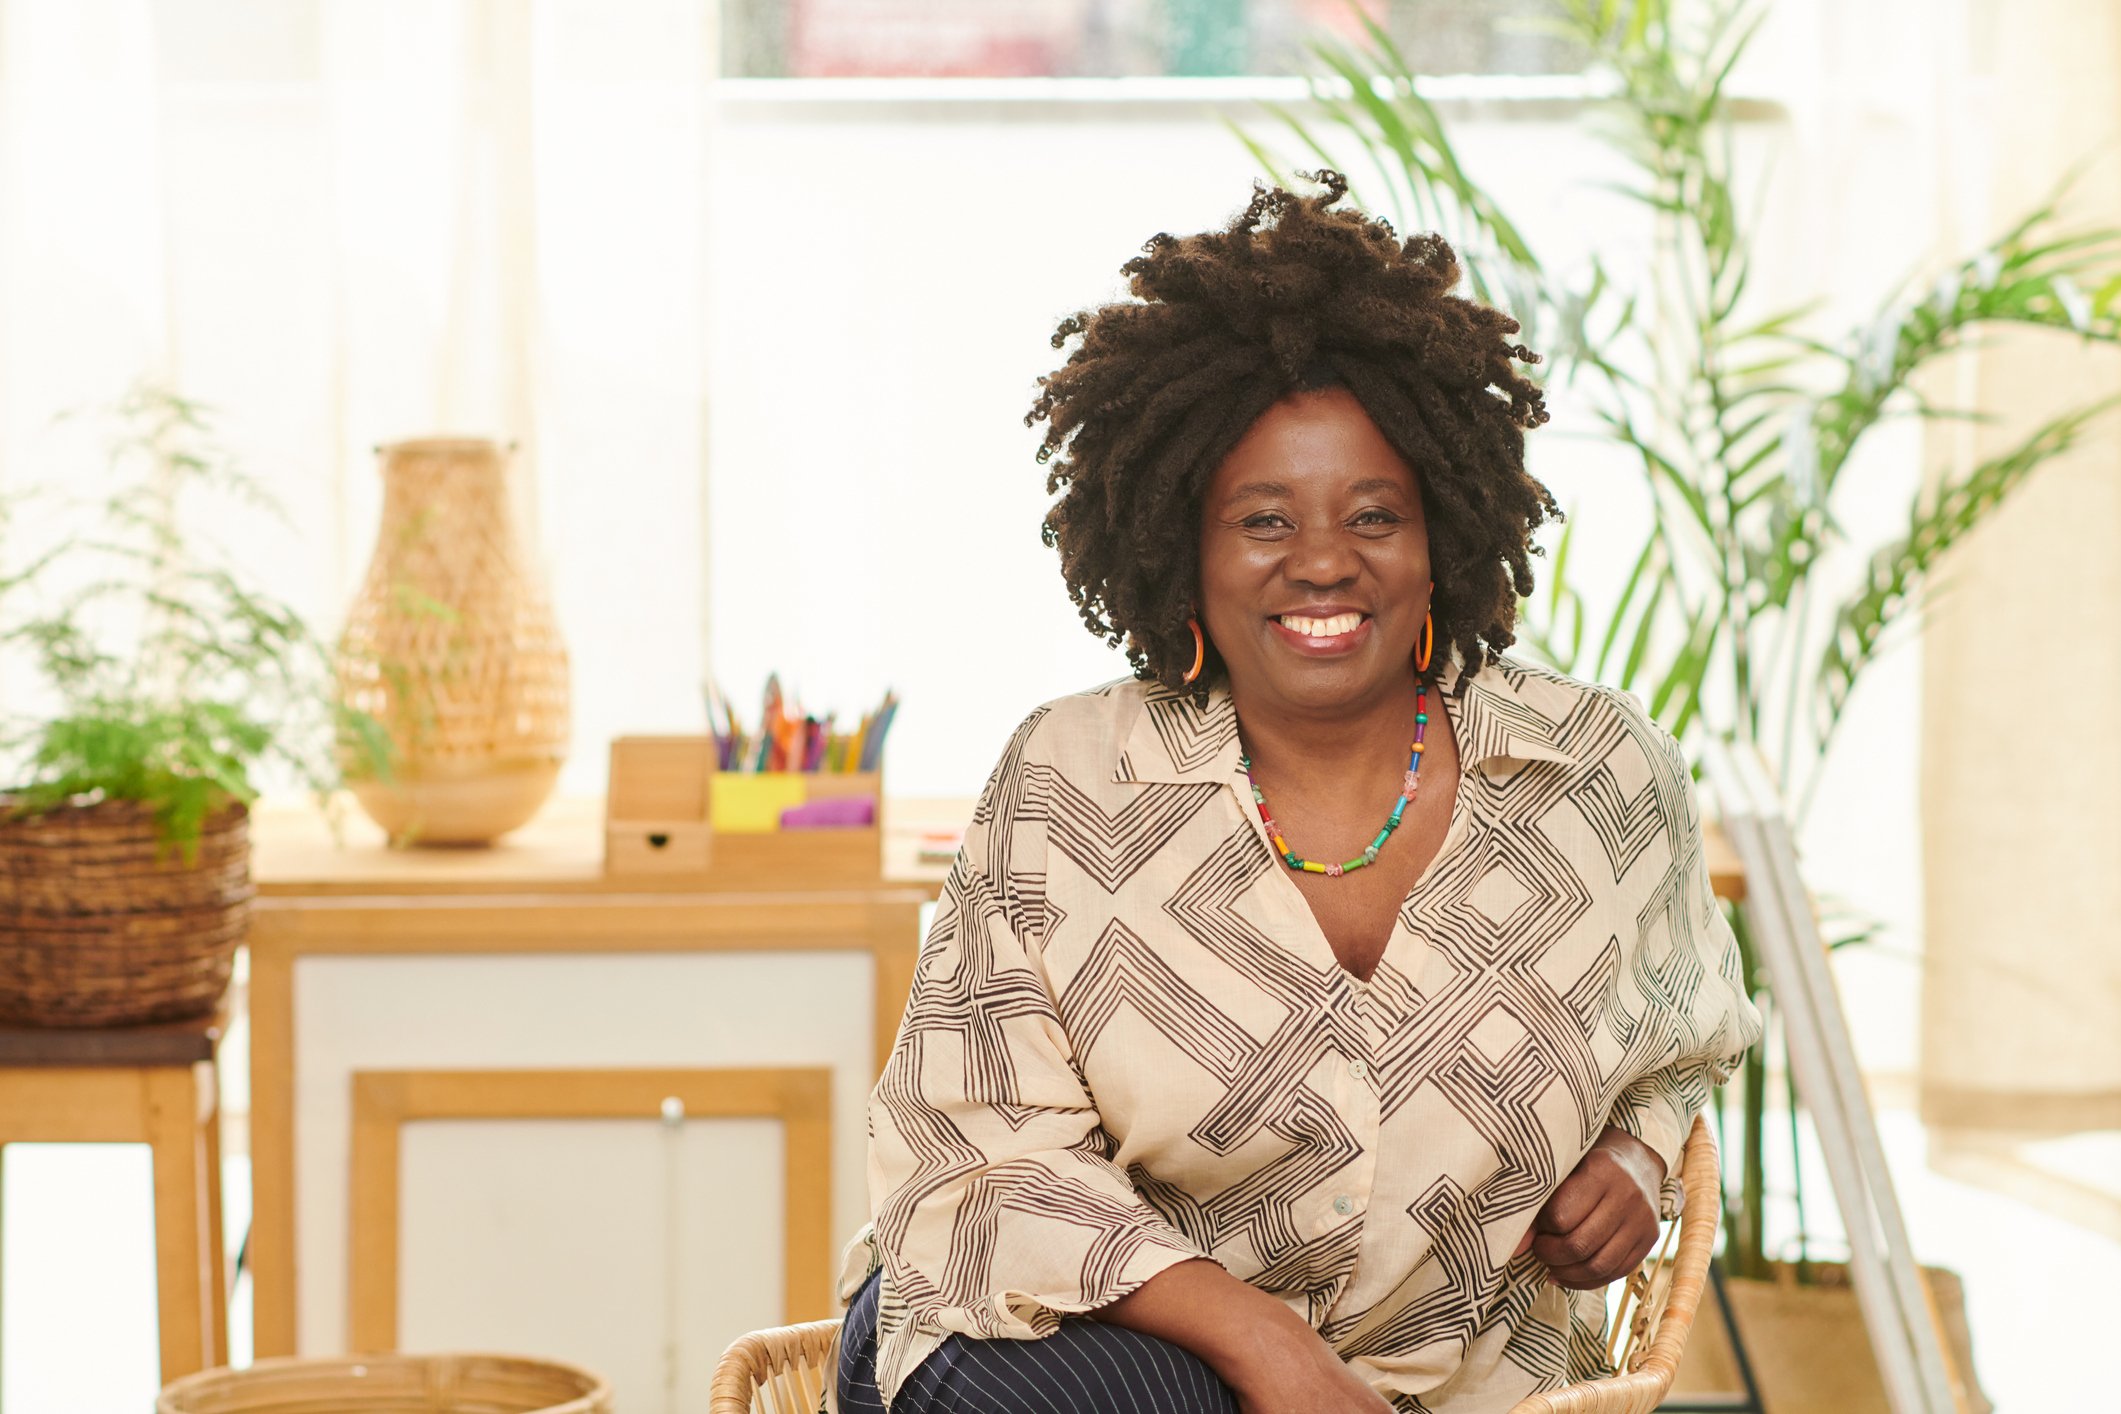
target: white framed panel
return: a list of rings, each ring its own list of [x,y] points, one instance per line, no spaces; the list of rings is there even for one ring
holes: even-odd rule
[[[866,1221],[865,1106],[874,1071],[873,962],[868,952],[790,952],[330,955],[302,957],[294,969],[294,1167],[298,1354],[343,1352],[348,1339],[351,1077],[355,1071],[409,1069],[814,1066],[831,1070],[833,1253]],[[718,1189],[720,1165],[708,1164],[693,1199],[700,1214],[748,1212],[753,1181],[779,1183],[778,1145],[764,1167],[729,1152],[730,1188]],[[746,1299],[779,1316],[780,1261],[776,1258],[746,1274]],[[409,1277],[400,1289],[406,1312],[428,1298]],[[758,1236],[778,1252],[778,1215]],[[687,1121],[718,1132],[737,1121]],[[400,1181],[414,1176],[408,1147]],[[406,1326],[407,1349],[418,1331]]]

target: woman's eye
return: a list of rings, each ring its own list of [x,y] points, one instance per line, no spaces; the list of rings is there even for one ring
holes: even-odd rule
[[[1262,512],[1246,518],[1242,524],[1248,528],[1279,528],[1288,524],[1285,518],[1278,513]]]
[[[1376,525],[1397,523],[1399,517],[1390,512],[1375,507],[1359,513],[1355,523]]]

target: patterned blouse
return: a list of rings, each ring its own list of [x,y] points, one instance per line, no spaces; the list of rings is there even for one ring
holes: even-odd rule
[[[1131,678],[1045,704],[1021,724],[986,784],[923,946],[897,1043],[869,1101],[868,1182],[875,1218],[847,1248],[838,1289],[843,1304],[881,1264],[877,1379],[886,1401],[947,1335],[1036,1340],[1062,1317],[1111,1304],[1172,1263],[1203,1256],[1291,1305],[1397,1410],[1489,1414],[1558,1384],[1611,1372],[1603,1351],[1604,1293],[1553,1287],[1535,1254],[1510,1255],[1536,1213],[1609,1122],[1642,1139],[1666,1161],[1660,1216],[1677,1215],[1680,1149],[1692,1119],[1763,1029],[1743,989],[1736,941],[1711,892],[1695,788],[1678,746],[1629,694],[1510,659],[1481,667],[1457,701],[1455,657],[1441,683],[1462,773],[1446,837],[1414,887],[1368,982],[1343,969],[1251,808],[1231,697],[1217,689],[1206,705]]]

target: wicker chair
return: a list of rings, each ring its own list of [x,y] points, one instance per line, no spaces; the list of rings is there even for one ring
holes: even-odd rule
[[[841,1322],[833,1319],[759,1331],[739,1337],[721,1356],[710,1389],[709,1414],[815,1414],[822,1406],[825,1384],[835,1367],[834,1354]]]
[[[1681,1176],[1685,1196],[1680,1220],[1667,1228],[1663,1242],[1639,1271],[1630,1276],[1609,1330],[1607,1353],[1619,1374],[1526,1397],[1509,1414],[1650,1414],[1669,1391],[1706,1282],[1721,1209],[1720,1170],[1716,1144],[1704,1117],[1697,1116],[1683,1150]],[[710,1414],[817,1414],[832,1370],[840,1321],[827,1320],[755,1332],[738,1338],[720,1358],[710,1390]]]

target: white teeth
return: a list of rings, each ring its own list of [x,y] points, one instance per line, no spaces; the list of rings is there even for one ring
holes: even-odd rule
[[[1325,618],[1317,618],[1292,614],[1280,616],[1279,622],[1291,631],[1311,637],[1333,637],[1353,631],[1363,621],[1363,615],[1357,612],[1349,612]]]

